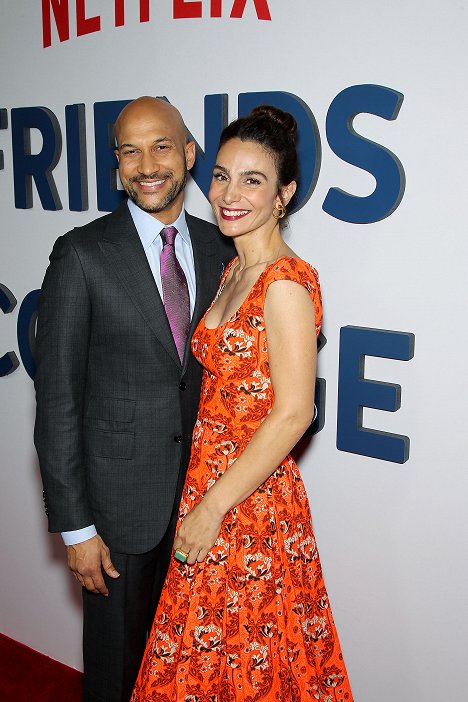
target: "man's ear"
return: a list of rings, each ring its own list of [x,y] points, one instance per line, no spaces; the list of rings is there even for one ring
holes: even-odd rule
[[[191,141],[186,143],[185,148],[185,157],[187,169],[190,170],[194,164],[195,160],[196,153],[195,142]]]
[[[117,159],[118,163],[120,163],[120,153],[118,149],[116,149],[118,148],[114,149],[114,153]]]

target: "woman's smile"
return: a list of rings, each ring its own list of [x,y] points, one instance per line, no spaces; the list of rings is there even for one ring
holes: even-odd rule
[[[234,221],[240,219],[249,214],[249,210],[239,209],[233,209],[221,207],[219,209],[222,218],[229,221]]]

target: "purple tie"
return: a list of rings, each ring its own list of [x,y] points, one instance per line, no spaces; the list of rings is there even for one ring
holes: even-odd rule
[[[190,301],[187,281],[184,273],[176,256],[174,243],[178,230],[171,225],[162,229],[160,233],[163,243],[163,247],[160,258],[160,271],[163,294],[163,300],[166,313],[181,363],[183,359],[190,323]]]

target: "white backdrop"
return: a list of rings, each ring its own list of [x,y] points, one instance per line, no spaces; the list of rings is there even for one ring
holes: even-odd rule
[[[70,40],[60,42],[52,20],[52,46],[43,48],[41,2],[1,0],[0,61],[3,69],[1,104],[8,121],[0,132],[5,167],[0,172],[0,284],[11,291],[19,302],[10,314],[0,314],[0,355],[13,350],[19,358],[16,329],[20,304],[29,292],[40,286],[53,242],[59,235],[98,216],[95,191],[93,103],[129,99],[145,94],[163,95],[180,108],[193,135],[204,146],[204,95],[227,93],[230,119],[236,117],[238,93],[277,90],[298,95],[315,114],[322,143],[322,163],[317,185],[307,205],[291,218],[286,236],[295,250],[319,269],[324,296],[326,345],[320,354],[319,375],[327,381],[326,425],[303,452],[299,463],[308,489],[328,589],[357,702],[438,702],[442,699],[465,700],[466,645],[468,640],[468,574],[466,540],[468,530],[465,409],[467,389],[465,351],[468,340],[464,295],[467,244],[464,181],[468,152],[466,133],[467,96],[466,7],[458,0],[395,0],[391,3],[294,0],[246,1],[242,18],[229,18],[233,2],[148,2],[150,21],[140,24],[138,0],[125,1],[125,26],[114,27],[114,3],[108,0],[83,1],[87,17],[100,16],[101,30],[77,37],[74,1],[70,0]],[[0,379],[1,559],[0,586],[0,631],[72,666],[81,668],[80,592],[66,570],[60,537],[47,535],[32,435],[34,399],[32,382],[21,363],[15,371]],[[340,221],[321,210],[327,191],[334,186],[363,197],[376,185],[371,175],[338,159],[327,144],[324,120],[333,97],[349,86],[371,83],[388,87],[405,95],[396,121],[359,114],[355,130],[396,153],[406,172],[406,192],[397,210],[380,222],[362,225]],[[402,407],[395,413],[364,409],[365,425],[410,437],[409,461],[400,464],[336,450],[339,332],[345,324],[414,333],[416,353],[410,362],[367,358],[365,376],[402,385]],[[10,109],[44,105],[54,112],[65,135],[65,105],[78,103],[86,104],[89,211],[69,212],[65,147],[53,174],[64,210],[45,212],[33,185],[33,208],[15,209]],[[195,214],[209,219],[210,207],[194,182],[188,184],[187,208]],[[173,6],[202,8],[202,18],[175,19]],[[268,5],[272,21],[257,19],[256,7]],[[222,18],[210,17],[210,7],[222,6]],[[41,149],[41,140],[33,134],[33,153]]]

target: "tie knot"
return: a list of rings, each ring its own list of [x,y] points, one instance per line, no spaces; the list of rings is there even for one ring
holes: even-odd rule
[[[163,246],[167,244],[173,247],[175,239],[178,231],[174,226],[169,226],[163,228],[160,233],[163,242]]]

